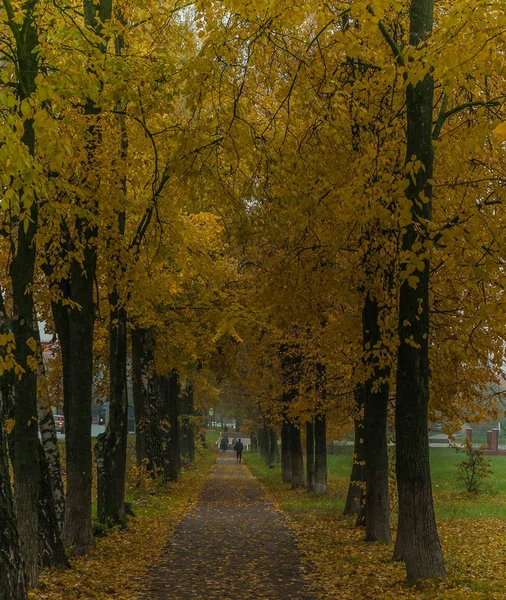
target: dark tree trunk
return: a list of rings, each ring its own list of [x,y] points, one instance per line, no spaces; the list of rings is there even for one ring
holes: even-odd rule
[[[374,355],[374,350],[379,351],[381,343],[381,331],[378,323],[379,311],[377,301],[367,295],[363,311],[363,324],[364,360],[372,373],[365,385],[364,402],[363,436],[364,442],[366,489],[365,506],[365,535],[366,541],[391,542],[388,484],[389,473],[387,439],[387,416],[389,389],[388,378],[391,370],[387,367],[381,369],[378,365],[378,357]]]
[[[307,484],[307,488],[309,492],[314,492],[315,488],[315,438],[314,423],[312,419],[306,423],[306,462]]]
[[[125,516],[126,453],[128,426],[127,369],[127,341],[126,312],[122,307],[118,306],[119,300],[117,292],[112,292],[109,302],[112,308],[110,319],[110,377],[109,418],[105,432],[98,437],[95,449],[97,468],[97,515],[100,522],[121,522]]]
[[[301,435],[299,427],[294,424],[290,424],[290,445],[292,469],[292,489],[303,488],[305,484],[304,481],[304,474],[303,453],[301,439]]]
[[[282,481],[286,483],[292,483],[292,463],[291,444],[290,425],[287,421],[283,421],[281,431],[281,455],[282,477]]]
[[[250,437],[251,441],[251,451],[253,452],[257,452],[258,450],[258,438],[254,436],[253,432]]]
[[[187,459],[189,454],[188,441],[188,433],[190,425],[188,404],[187,389],[181,391],[179,406],[179,410],[181,417],[180,438],[179,453],[182,458]]]
[[[279,463],[279,452],[277,442],[277,435],[275,430],[270,427],[267,429],[269,444],[269,457],[268,464],[270,468],[272,468]]]
[[[11,245],[14,253],[10,266],[13,308],[12,329],[15,339],[14,357],[17,363],[23,370],[19,377],[14,377],[12,381],[14,396],[14,426],[10,439],[12,467],[14,476],[14,504],[28,587],[36,587],[38,580],[38,505],[40,473],[39,468],[39,441],[38,437],[36,372],[29,361],[36,361],[37,352],[34,316],[35,312],[32,288],[36,253],[35,235],[38,223],[38,200],[21,189],[19,193],[20,213],[27,212],[24,223],[17,217],[13,217],[11,236],[16,236]],[[29,98],[36,88],[35,82],[38,72],[38,38],[32,7],[27,10],[21,23],[8,22],[16,39],[17,76],[17,94],[20,101]],[[25,119],[22,141],[31,156],[35,156],[35,135],[32,119]]]
[[[133,400],[135,416],[136,448],[136,461],[138,467],[144,466],[147,458],[146,449],[146,422],[148,395],[148,383],[149,361],[147,346],[147,332],[143,329],[133,329],[131,333],[132,345],[132,372]]]
[[[270,438],[268,434],[268,430],[266,425],[264,424],[262,428],[260,429],[259,434],[259,440],[260,454],[263,460],[267,463],[269,462],[270,450]]]
[[[326,429],[326,416],[322,414],[315,416],[314,424],[315,444],[315,469],[314,492],[317,495],[322,495],[327,493],[327,452]]]
[[[94,314],[93,281],[95,270],[95,249],[85,248],[83,266],[73,260],[71,267],[69,291],[71,300],[82,308],[61,307],[66,313],[64,326],[60,328],[55,320],[62,350],[64,385],[64,402],[67,481],[64,532],[64,541],[77,556],[88,552],[93,541],[91,524],[92,472],[93,467],[91,430],[92,418],[91,412],[93,373],[93,346]]]
[[[23,561],[14,509],[12,491],[10,481],[8,454],[4,423],[7,412],[7,408],[10,403],[9,396],[9,385],[5,374],[0,380],[0,517],[0,600],[23,600],[27,599],[25,573],[22,567]],[[3,334],[9,331],[9,325],[3,303],[3,299],[0,292],[0,327]]]
[[[343,515],[359,515],[357,526],[363,525],[363,519],[360,518],[365,501],[365,457],[363,441],[363,420],[364,390],[363,386],[357,386],[354,393],[356,409],[355,428],[355,436],[353,460],[352,471]]]
[[[41,568],[47,568],[57,566],[70,568],[70,565],[66,556],[61,536],[60,524],[56,514],[51,483],[51,477],[46,460],[42,444],[39,447],[39,458],[40,470],[38,518],[39,540],[39,564]]]
[[[168,376],[153,375],[150,379],[149,412],[146,433],[146,448],[148,459],[147,467],[150,472],[161,475],[165,481],[177,481],[179,470],[179,422],[177,409],[179,392],[178,374],[174,371]]]
[[[189,425],[187,433],[188,439],[188,457],[190,462],[193,463],[195,460],[195,425],[193,420],[194,414],[194,389],[192,384],[190,384],[187,389],[187,405],[189,420]]]
[[[180,391],[179,374],[173,370],[169,377],[168,383],[170,419],[169,442],[169,447],[170,481],[177,481],[179,476],[180,466],[180,421],[179,422]]]
[[[429,395],[429,261],[423,244],[428,236],[427,223],[431,218],[432,179],[434,166],[434,150],[432,142],[432,131],[434,92],[434,81],[429,71],[416,85],[408,84],[406,92],[407,124],[406,164],[416,157],[423,166],[410,176],[405,196],[411,207],[412,223],[406,226],[402,239],[402,249],[405,255],[412,255],[414,243],[421,242],[424,266],[422,271],[414,271],[419,280],[414,289],[405,279],[401,284],[399,311],[399,341],[396,384],[396,465],[399,505],[398,537],[394,554],[405,559],[408,581],[412,582],[421,579],[445,577],[445,567],[434,514],[430,471],[427,422]],[[423,42],[433,29],[434,0],[412,0],[410,7],[410,42],[413,47]]]

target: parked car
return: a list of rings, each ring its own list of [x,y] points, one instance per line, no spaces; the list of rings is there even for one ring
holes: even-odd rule
[[[64,415],[62,414],[54,414],[53,417],[55,424],[55,428],[57,432],[64,433],[65,431],[65,424]]]

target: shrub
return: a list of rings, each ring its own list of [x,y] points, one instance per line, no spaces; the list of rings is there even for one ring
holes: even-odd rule
[[[475,448],[470,440],[466,438],[464,448],[457,448],[457,452],[465,452],[466,458],[457,465],[457,478],[464,483],[466,490],[471,493],[475,493],[488,489],[484,481],[491,476],[492,472],[490,459],[484,456],[483,452],[488,446],[484,445]]]

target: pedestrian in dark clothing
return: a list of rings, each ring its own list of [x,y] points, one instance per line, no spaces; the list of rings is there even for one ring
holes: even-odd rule
[[[241,463],[242,461],[242,454],[244,447],[241,441],[241,439],[239,439],[234,446],[234,450],[236,453],[237,459],[237,463]]]
[[[224,453],[228,448],[228,438],[227,436],[223,436],[220,443],[220,447]]]

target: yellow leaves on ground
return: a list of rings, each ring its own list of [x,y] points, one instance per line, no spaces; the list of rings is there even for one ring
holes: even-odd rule
[[[132,502],[137,516],[129,520],[127,529],[116,529],[103,538],[99,539],[89,555],[72,560],[72,567],[69,571],[53,570],[42,572],[39,588],[30,592],[30,600],[134,600],[142,586],[142,580],[150,566],[158,559],[169,536],[174,528],[185,515],[203,488],[208,469],[214,458],[214,451],[197,459],[196,467],[184,472],[180,482],[158,490],[158,494],[143,496]]]

